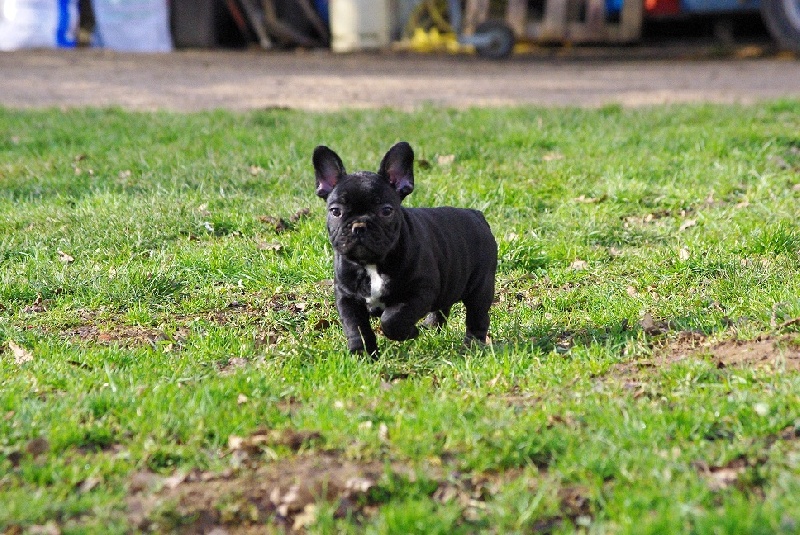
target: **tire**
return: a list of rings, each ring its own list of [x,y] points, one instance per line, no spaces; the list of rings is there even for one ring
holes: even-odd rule
[[[476,47],[476,51],[479,56],[491,59],[503,59],[509,57],[513,50],[515,39],[513,31],[504,22],[493,20],[489,20],[478,25],[475,30],[475,35],[486,36],[490,37],[490,44]]]
[[[800,0],[762,0],[761,5],[761,12],[765,23],[771,35],[777,42],[781,46],[796,53],[800,53]]]

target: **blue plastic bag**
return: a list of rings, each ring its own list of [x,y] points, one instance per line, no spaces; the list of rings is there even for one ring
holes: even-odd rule
[[[0,49],[5,51],[26,48],[52,48],[56,47],[71,48],[76,46],[79,21],[78,10],[78,0],[0,0]]]
[[[93,7],[95,18],[95,31],[92,45],[123,52],[168,52],[172,50],[172,42],[169,26],[167,0],[93,0]]]

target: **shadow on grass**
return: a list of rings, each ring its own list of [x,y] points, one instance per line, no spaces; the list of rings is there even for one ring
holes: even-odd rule
[[[626,317],[610,325],[591,325],[576,329],[569,329],[552,326],[535,330],[529,337],[512,340],[495,340],[494,347],[501,350],[527,348],[546,354],[565,354],[576,348],[587,348],[593,345],[597,345],[620,351],[631,343],[636,342],[650,347],[662,340],[688,335],[706,337],[727,332],[741,324],[750,321],[743,317],[737,323],[725,317],[718,323],[697,328],[692,326],[702,325],[704,319],[699,315],[689,315],[667,320],[656,320],[647,312],[643,318],[632,324]]]

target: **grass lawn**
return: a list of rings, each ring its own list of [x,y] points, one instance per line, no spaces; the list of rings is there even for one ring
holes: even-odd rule
[[[321,114],[279,110],[248,113],[152,114],[112,110],[0,111],[0,533],[228,532],[401,533],[800,533],[800,204],[800,101],[781,101],[749,106],[681,106],[590,110],[517,108],[482,110],[359,111]],[[447,328],[402,344],[379,338],[382,354],[377,362],[349,355],[332,301],[332,256],[324,230],[325,205],[314,195],[313,146],[324,142],[340,154],[349,170],[375,169],[386,150],[397,140],[409,140],[416,152],[416,190],[406,201],[413,206],[451,205],[483,209],[499,242],[500,260],[489,348],[462,348],[463,308],[456,308]]]

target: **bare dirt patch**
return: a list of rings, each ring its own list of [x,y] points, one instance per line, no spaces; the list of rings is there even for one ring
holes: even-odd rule
[[[266,465],[254,470],[229,471],[217,474],[201,472],[162,478],[140,474],[133,477],[128,503],[129,520],[140,529],[154,529],[179,530],[186,533],[207,533],[216,528],[223,528],[230,533],[255,533],[258,526],[269,524],[291,530],[300,530],[316,520],[318,502],[335,503],[337,516],[365,514],[380,498],[378,488],[386,469],[382,462],[354,462],[329,453],[321,453],[313,455],[303,455]],[[160,490],[149,494],[147,489],[161,486]]]
[[[782,369],[789,371],[800,371],[800,336],[793,335],[778,337],[767,337],[749,341],[733,340],[717,343],[708,350],[710,354],[719,367],[753,367],[757,368]]]
[[[116,325],[105,328],[97,325],[85,324],[64,331],[66,337],[87,341],[101,345],[118,345],[124,347],[135,347],[153,345],[169,339],[164,333],[158,329],[140,326]]]
[[[796,448],[800,445],[800,428],[793,425],[785,428],[778,433],[765,438],[757,454],[753,455],[740,455],[724,463],[716,465],[710,465],[704,461],[697,461],[691,464],[695,470],[705,481],[712,492],[720,492],[732,487],[756,495],[759,499],[763,499],[765,494],[761,486],[762,480],[757,473],[762,467],[770,461],[770,454],[772,449],[780,446]]]
[[[24,312],[31,318],[36,318],[36,322],[28,325],[28,329],[40,330],[77,343],[132,348],[163,345],[171,350],[182,348],[191,331],[192,326],[198,322],[204,322],[214,325],[236,327],[256,327],[258,331],[252,344],[257,348],[276,345],[288,329],[286,325],[274,320],[274,315],[289,316],[305,321],[309,330],[322,331],[332,327],[335,321],[326,317],[309,319],[309,312],[318,310],[323,304],[316,302],[311,302],[289,291],[267,296],[255,294],[249,295],[242,300],[232,300],[226,307],[192,314],[164,315],[154,318],[150,325],[133,324],[120,312],[113,312],[103,309],[76,311],[67,325],[46,324],[48,308],[40,304],[40,299],[36,304],[25,307]],[[327,281],[321,281],[320,286],[327,286]]]
[[[684,331],[668,339],[657,341],[651,357],[618,364],[611,369],[607,376],[636,381],[646,370],[655,368],[662,369],[683,362],[700,359],[713,361],[718,368],[745,368],[778,371],[800,371],[800,334],[795,333],[784,335],[766,334],[752,340],[733,339],[715,342],[709,340],[705,335],[696,332]]]
[[[272,528],[294,532],[302,531],[316,521],[323,505],[333,511],[333,517],[364,520],[376,515],[382,506],[396,498],[396,489],[410,485],[440,504],[456,505],[460,509],[463,525],[479,522],[489,503],[508,484],[524,476],[521,469],[484,473],[464,473],[441,464],[427,465],[416,470],[404,463],[382,460],[353,460],[338,451],[314,450],[325,439],[318,432],[260,430],[246,437],[229,436],[230,468],[221,472],[195,471],[164,476],[148,471],[133,473],[128,484],[128,519],[135,529],[187,533],[261,533]],[[538,520],[536,532],[549,532],[566,522],[593,518],[594,512],[588,488],[577,485],[563,485],[554,490],[559,511]],[[271,448],[287,448],[295,454],[272,461]],[[534,492],[546,475],[546,471],[526,481]]]
[[[334,451],[302,454],[264,465],[215,473],[198,471],[166,477],[149,472],[138,472],[131,477],[127,502],[129,520],[136,529],[185,533],[209,533],[214,532],[234,534],[261,533],[272,528],[293,532],[302,532],[316,521],[323,503],[332,507],[334,517],[365,520],[376,515],[381,507],[393,499],[393,490],[400,480],[414,485],[418,476],[410,467],[396,462],[351,460]],[[420,488],[436,503],[458,505],[464,525],[479,522],[490,501],[499,493],[504,485],[521,476],[519,470],[485,474],[447,473],[438,467],[428,467]],[[558,512],[544,517],[535,524],[535,532],[550,532],[568,521],[592,520],[594,512],[588,489],[578,485],[565,485],[556,490]],[[534,479],[528,482],[533,492],[540,481]]]
[[[689,359],[710,358],[720,368],[735,367],[795,371],[800,370],[800,335],[795,334],[783,335],[763,335],[751,340],[732,339],[712,343],[698,333],[680,333],[678,337],[656,351],[655,365],[669,365]]]

